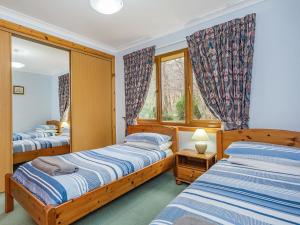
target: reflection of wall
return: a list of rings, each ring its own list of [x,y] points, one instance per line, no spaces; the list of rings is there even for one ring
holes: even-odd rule
[[[13,72],[13,85],[20,85],[25,87],[25,95],[13,95],[13,131],[17,132],[30,130],[35,126],[39,124],[45,124],[46,121],[50,119],[56,119],[51,117],[56,113],[52,113],[52,108],[58,110],[58,103],[55,107],[52,100],[54,95],[57,91],[57,87],[52,87],[54,77],[36,74],[17,72]]]

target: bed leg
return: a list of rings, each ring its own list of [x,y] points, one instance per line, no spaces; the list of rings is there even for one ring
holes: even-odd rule
[[[12,174],[6,174],[5,177],[5,213],[9,213],[9,212],[13,211],[14,207],[14,200],[11,194],[10,177],[11,179]]]
[[[181,181],[177,180],[176,179],[176,184],[179,185],[183,184],[182,183]]]
[[[56,223],[56,212],[54,207],[50,205],[49,205],[45,207],[46,224],[44,225],[55,225]]]

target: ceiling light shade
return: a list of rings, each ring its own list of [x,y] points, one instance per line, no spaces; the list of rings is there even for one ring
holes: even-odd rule
[[[123,0],[90,0],[90,4],[94,10],[95,9],[98,12],[104,14],[112,14],[117,12],[122,9],[123,5]]]
[[[23,68],[25,65],[23,63],[17,62],[12,62],[12,67],[14,68],[18,68],[16,69],[20,68]]]

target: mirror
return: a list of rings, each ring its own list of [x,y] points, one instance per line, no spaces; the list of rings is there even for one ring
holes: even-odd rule
[[[33,159],[38,156],[45,155],[58,155],[70,152],[70,72],[69,51],[60,49],[33,41],[16,37],[12,37],[12,79],[13,122],[13,154],[14,164],[22,163]]]

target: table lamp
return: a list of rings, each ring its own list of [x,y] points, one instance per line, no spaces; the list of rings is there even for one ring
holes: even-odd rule
[[[197,129],[193,135],[192,138],[193,141],[197,141],[195,145],[195,147],[198,153],[200,154],[204,154],[207,148],[207,142],[209,139],[209,138],[205,130],[203,129]]]

